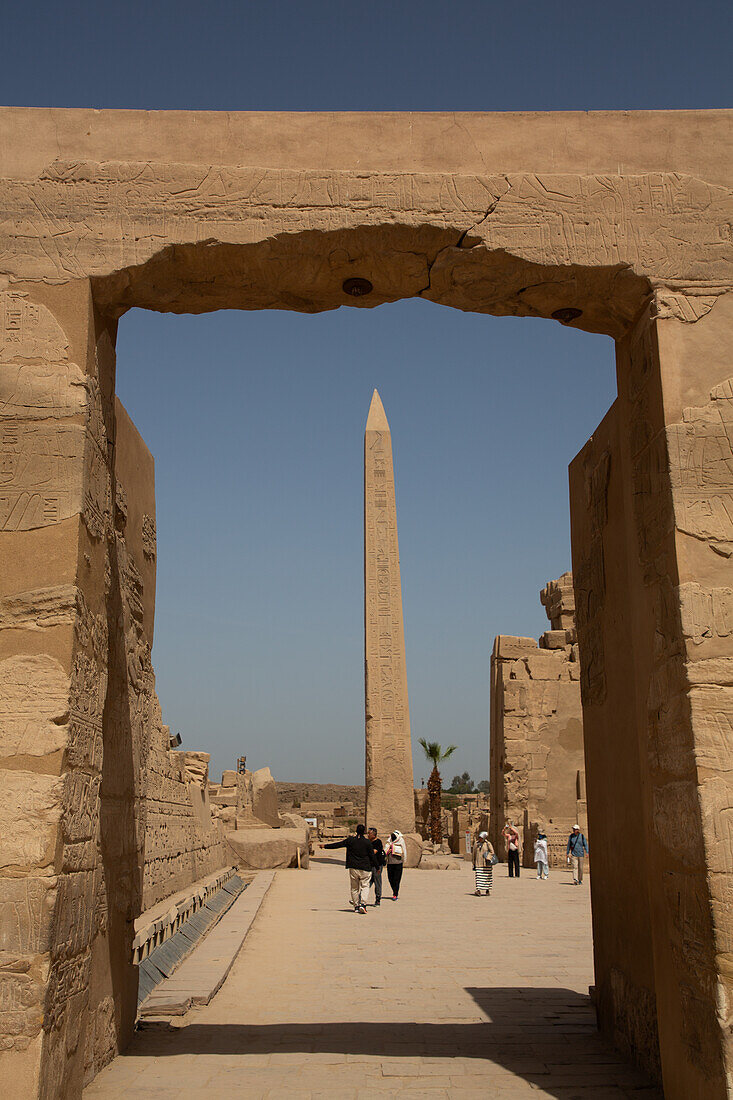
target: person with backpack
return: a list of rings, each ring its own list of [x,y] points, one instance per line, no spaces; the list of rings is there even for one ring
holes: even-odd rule
[[[386,862],[386,857],[383,844],[381,840],[378,836],[377,828],[371,827],[367,831],[367,837],[373,848],[377,864],[372,870],[371,879],[371,883],[374,887],[375,897],[374,905],[379,906],[381,902],[382,890],[382,870]]]
[[[387,862],[387,875],[393,894],[392,900],[398,900],[400,886],[404,864],[406,860],[406,846],[403,835],[399,831],[391,832],[385,851]]]
[[[329,843],[322,846],[327,849],[346,848],[346,856],[345,865],[349,873],[351,902],[355,912],[363,915],[367,912],[366,903],[371,875],[377,863],[372,844],[365,836],[365,826],[361,823],[356,826],[356,836],[350,836],[343,840]]]
[[[587,841],[583,833],[581,832],[579,824],[575,824],[568,840],[566,852],[567,856],[567,862],[572,865],[573,881],[573,885],[581,885],[583,880],[584,858],[589,852]]]

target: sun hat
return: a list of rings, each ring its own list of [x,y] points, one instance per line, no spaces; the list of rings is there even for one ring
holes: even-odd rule
[[[488,833],[485,831],[483,831],[479,833],[479,838],[483,839],[488,837]]]

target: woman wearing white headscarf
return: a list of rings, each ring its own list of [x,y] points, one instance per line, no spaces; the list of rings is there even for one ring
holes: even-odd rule
[[[484,889],[488,897],[493,884],[493,868],[494,850],[488,838],[488,833],[484,831],[479,834],[473,850],[473,864],[475,875],[475,895],[479,897]]]
[[[392,900],[398,900],[399,891],[402,874],[407,852],[403,834],[398,831],[392,832],[385,848],[385,852],[387,860],[387,875],[393,894]]]

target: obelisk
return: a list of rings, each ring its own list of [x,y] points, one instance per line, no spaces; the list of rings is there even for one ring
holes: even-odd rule
[[[405,654],[402,601],[391,434],[381,399],[375,389],[365,430],[364,525],[365,600],[366,821],[377,828],[382,836],[396,829],[404,833],[414,832],[415,824],[412,759]]]

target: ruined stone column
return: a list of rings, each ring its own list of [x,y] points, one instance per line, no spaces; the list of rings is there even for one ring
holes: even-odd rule
[[[413,833],[415,824],[412,760],[406,671],[400,572],[391,434],[379,393],[375,389],[370,407],[365,434],[365,686],[366,708],[366,816],[368,824],[377,827],[381,834],[396,829],[404,833]]]

